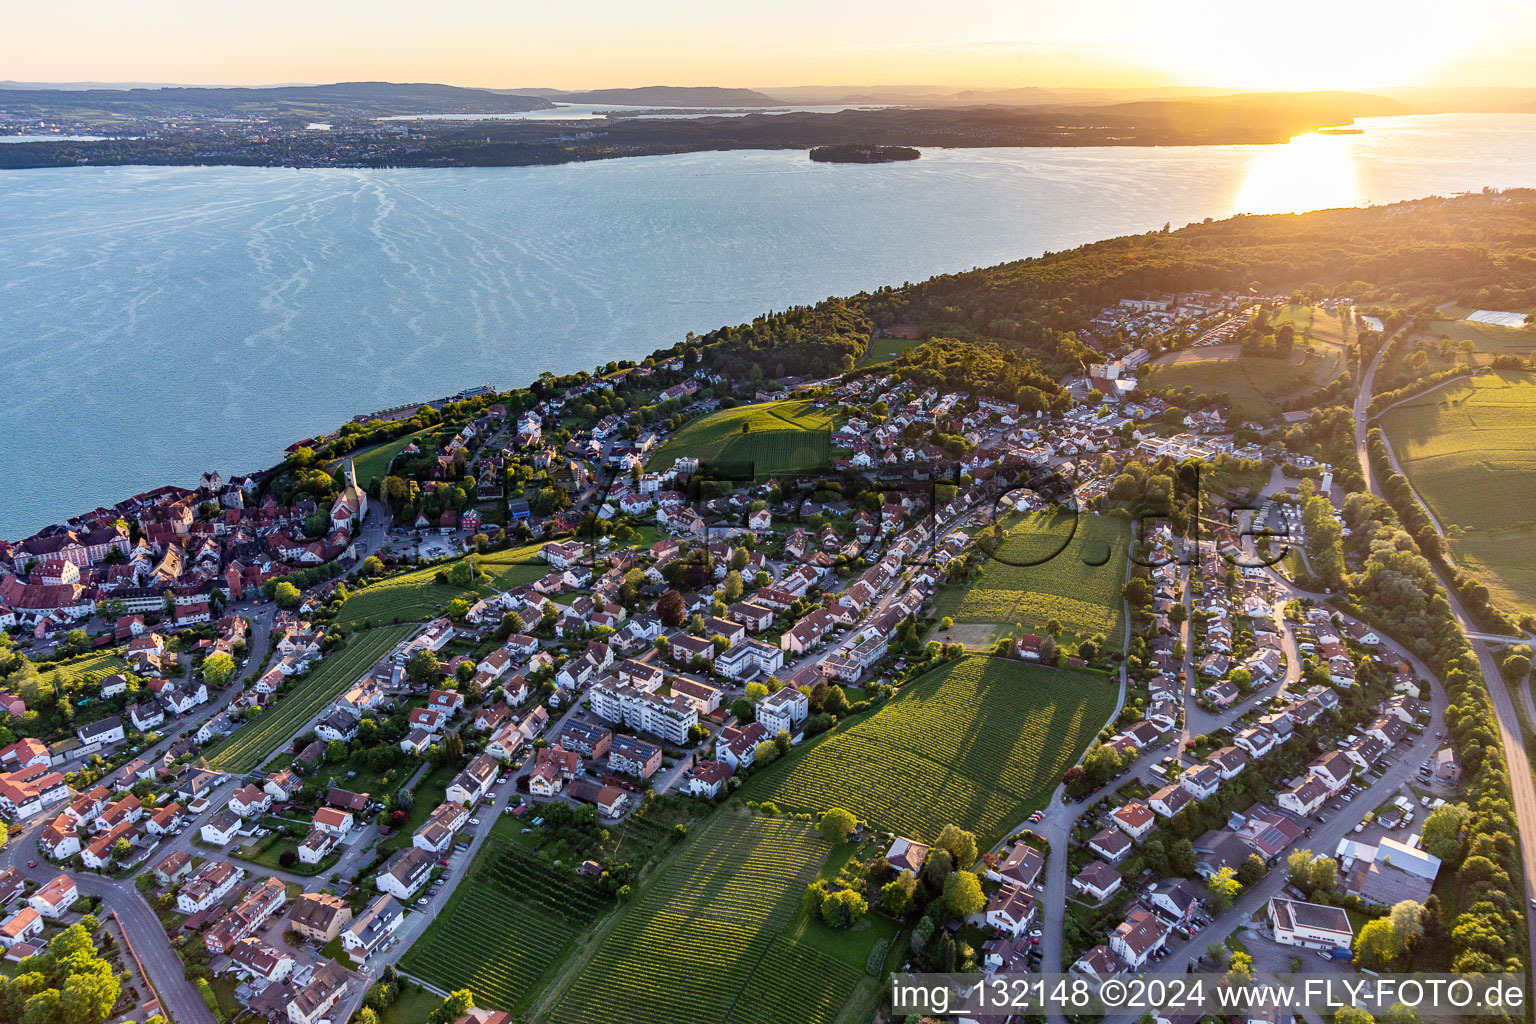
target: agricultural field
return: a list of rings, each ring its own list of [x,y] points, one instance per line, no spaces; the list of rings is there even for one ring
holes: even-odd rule
[[[870,993],[876,981],[864,974],[864,961],[885,930],[870,915],[838,947],[843,957],[816,950],[809,933],[827,931],[823,925],[804,919],[801,904],[806,886],[817,877],[830,849],[810,823],[722,811],[689,840],[632,901],[622,906],[613,924],[584,955],[581,969],[535,1019],[562,1024],[668,1024],[683,1019],[739,1024],[814,1024],[836,1020],[857,989]]]
[[[1449,339],[1454,349],[1464,340],[1472,341],[1477,352],[1489,356],[1500,353],[1510,353],[1520,355],[1529,355],[1536,351],[1536,326],[1513,328],[1491,324],[1470,322],[1459,319],[1432,322],[1427,331],[1427,340],[1432,342],[1441,337]]]
[[[1224,397],[1239,416],[1270,418],[1282,411],[1276,401],[1308,388],[1325,385],[1338,377],[1347,363],[1342,346],[1330,344],[1314,344],[1315,351],[1309,352],[1299,346],[1291,361],[1253,357],[1240,357],[1238,345],[1221,345],[1169,353],[1148,364],[1140,378],[1143,386],[1153,389],[1187,390],[1196,395]]]
[[[795,400],[742,406],[715,412],[685,424],[657,452],[647,465],[652,472],[668,469],[676,459],[691,456],[726,473],[741,475],[753,473],[760,478],[777,474],[807,471],[826,466],[830,459],[829,433],[839,425],[836,413],[816,409],[809,401]]]
[[[260,715],[254,723],[245,726],[216,745],[207,755],[210,767],[237,774],[255,769],[288,740],[311,718],[361,677],[387,652],[412,632],[411,625],[372,629],[352,636],[344,648],[329,655],[300,682]]]
[[[449,571],[450,564],[431,565],[382,579],[352,592],[343,606],[337,620],[344,629],[354,628],[365,621],[373,623],[424,621],[440,615],[450,602],[460,598],[471,600],[532,582],[548,573],[548,565],[537,560],[539,545],[530,545],[476,557],[476,563],[492,580],[485,586],[461,587],[436,582],[437,573]]]
[[[511,1011],[521,1010],[555,967],[564,961],[577,936],[612,906],[607,896],[569,867],[559,868],[517,844],[492,837],[479,852],[464,883],[456,887],[447,904],[401,961],[402,969],[445,990],[472,989],[476,1004]]]
[[[1075,762],[1112,712],[1119,688],[1113,680],[1099,675],[1059,670],[991,656],[971,656],[942,667],[903,689],[889,704],[849,727],[835,730],[819,742],[806,745],[750,781],[743,791],[747,799],[772,802],[781,809],[802,811],[844,806],[862,819],[911,838],[930,841],[949,823],[974,831],[985,849],[1047,801],[1064,771]]]
[[[1449,535],[1452,554],[1488,586],[1500,606],[1521,612],[1536,611],[1536,573],[1531,556],[1536,553],[1536,438],[1536,376],[1515,372],[1484,373],[1433,391],[1388,411],[1381,419],[1397,460],[1418,494]]]
[[[1308,338],[1315,342],[1333,345],[1343,345],[1346,340],[1347,327],[1344,318],[1319,306],[1288,304],[1279,310],[1272,319],[1276,327],[1290,322],[1299,339]]]
[[[1118,648],[1124,641],[1122,588],[1124,584],[1130,532],[1126,520],[1092,514],[1054,516],[1041,512],[1012,516],[1004,522],[1005,538],[995,557],[984,561],[979,578],[969,586],[946,587],[937,597],[937,615],[951,617],[958,624],[987,624],[993,628],[980,646],[988,646],[999,637],[1020,632],[1042,633],[1053,618],[1061,625],[1060,641],[1071,643],[1101,634],[1111,647]]]

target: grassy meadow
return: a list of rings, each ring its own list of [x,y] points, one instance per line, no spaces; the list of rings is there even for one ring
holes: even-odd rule
[[[656,471],[668,469],[676,459],[691,456],[728,474],[764,477],[778,474],[804,472],[827,466],[830,459],[829,433],[839,424],[837,415],[801,399],[741,406],[712,413],[683,425],[652,457],[647,468]]]

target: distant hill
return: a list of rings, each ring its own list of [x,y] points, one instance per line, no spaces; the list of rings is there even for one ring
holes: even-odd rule
[[[578,92],[561,93],[556,98],[562,101],[585,103],[609,103],[629,105],[680,107],[761,107],[782,105],[781,101],[756,90],[718,87],[685,87],[652,86],[648,87],[603,89]]]
[[[116,118],[171,115],[304,117],[309,118],[334,118],[447,113],[511,113],[552,107],[542,98],[433,84],[405,84],[381,82],[354,82],[327,85],[254,88],[58,89],[25,88],[0,90],[0,112],[50,118],[111,120]]]

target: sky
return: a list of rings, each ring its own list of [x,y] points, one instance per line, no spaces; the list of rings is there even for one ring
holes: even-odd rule
[[[9,1],[0,38],[0,78],[18,81],[162,82],[239,85],[366,80],[430,82],[482,87],[603,88],[662,84],[746,87],[916,85],[959,87],[1202,87],[1285,90],[1467,85],[1536,86],[1536,3],[1502,0],[1292,0],[1283,4],[1234,3],[1230,0],[952,0],[559,0],[416,0],[265,0],[257,4],[178,0],[73,0],[68,4]]]

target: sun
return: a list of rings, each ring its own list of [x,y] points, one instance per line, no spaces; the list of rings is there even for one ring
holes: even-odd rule
[[[1367,90],[1380,87],[1419,84],[1447,63],[1465,54],[1472,43],[1471,27],[1445,15],[1445,11],[1411,0],[1361,0],[1297,0],[1282,7],[1257,7],[1234,10],[1231,5],[1195,0],[1175,7],[1178,14],[1143,23],[1148,32],[1135,44],[1142,60],[1189,84],[1249,91]]]

